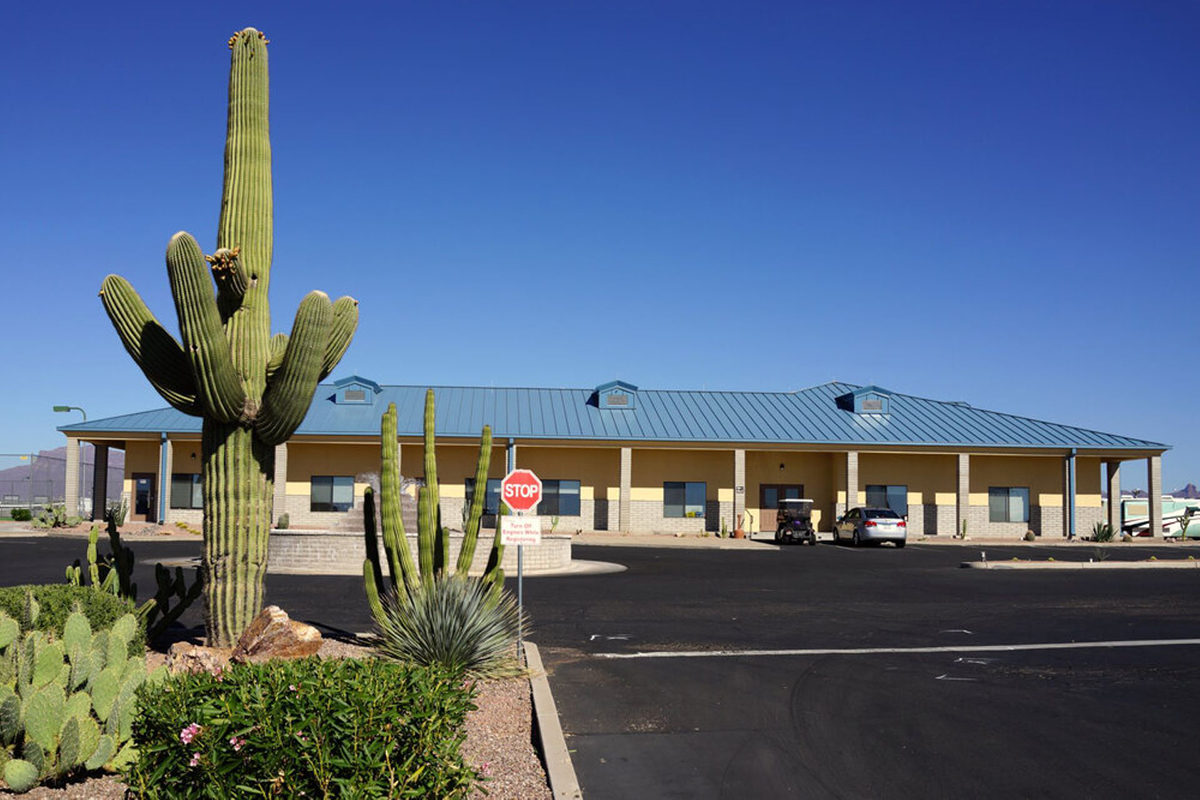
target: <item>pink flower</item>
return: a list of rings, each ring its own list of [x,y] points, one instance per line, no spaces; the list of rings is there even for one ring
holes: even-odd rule
[[[290,684],[289,686],[289,690],[293,692],[297,692],[299,691],[298,687],[294,684]]]
[[[182,743],[186,745],[191,743],[195,737],[199,735],[202,731],[202,726],[196,723],[192,723],[181,730],[179,737]]]
[[[490,767],[490,763],[485,761],[482,765],[482,770],[483,775],[487,776],[491,774]]]
[[[235,736],[229,739],[229,743],[235,751],[239,751],[246,743],[246,739]]]
[[[189,767],[195,767],[200,764],[201,758],[201,754],[198,752],[194,752],[189,762]]]

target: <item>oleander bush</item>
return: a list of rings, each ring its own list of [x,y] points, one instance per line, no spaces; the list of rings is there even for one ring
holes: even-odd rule
[[[86,618],[93,631],[108,631],[122,617],[135,611],[134,603],[109,594],[97,592],[87,587],[56,584],[0,587],[0,611],[18,622],[22,631],[37,630],[51,633],[56,637],[61,637],[69,615],[76,609]],[[130,643],[130,655],[144,656],[146,645],[145,629],[140,619]],[[39,610],[32,621],[27,604],[31,595]]]
[[[208,674],[179,675],[143,690],[133,730],[140,757],[124,774],[133,793],[145,798],[217,798],[259,796],[300,797],[463,797],[475,787],[480,777],[465,763],[460,751],[466,715],[473,707],[474,687],[446,670],[373,660],[313,658],[235,666],[216,677]]]

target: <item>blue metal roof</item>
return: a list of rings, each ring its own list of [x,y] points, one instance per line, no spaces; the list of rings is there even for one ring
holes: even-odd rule
[[[987,447],[1105,448],[1147,450],[1169,449],[1159,443],[975,408],[960,402],[938,401],[869,387],[833,382],[790,393],[766,392],[636,390],[637,406],[622,410],[597,408],[596,389],[437,387],[437,434],[442,437],[477,437],[484,424],[490,424],[496,438],[721,443],[789,443],[845,445],[937,445]],[[388,403],[396,403],[401,436],[421,436],[425,386],[382,386],[373,403],[348,405],[333,402],[339,383],[321,385],[297,435],[378,435],[380,418]],[[60,426],[59,430],[74,433],[200,432],[201,420],[168,408]],[[842,397],[864,388],[888,393],[890,406],[887,414],[858,414],[846,409]]]

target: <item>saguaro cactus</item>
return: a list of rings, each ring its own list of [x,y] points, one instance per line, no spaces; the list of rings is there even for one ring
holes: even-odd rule
[[[223,190],[216,253],[206,257],[192,236],[182,231],[170,239],[165,260],[183,341],[177,340],[159,323],[127,281],[113,274],[104,279],[100,297],[123,343],[157,391],[176,409],[203,418],[204,575],[207,631],[210,645],[230,646],[262,606],[268,539],[272,518],[274,447],[287,440],[306,415],[317,383],[332,371],[350,344],[358,319],[357,301],[345,296],[333,304],[323,292],[313,291],[300,303],[290,335],[271,335],[268,293],[273,244],[273,201],[268,116],[267,39],[249,27],[230,38],[231,60]]]
[[[393,592],[416,589],[419,584],[430,585],[437,579],[452,574],[449,556],[450,531],[440,525],[439,500],[434,429],[436,417],[434,391],[427,390],[424,423],[425,458],[425,485],[418,492],[418,559],[414,561],[408,545],[401,515],[400,480],[397,458],[397,412],[395,404],[390,404],[381,421],[382,460],[380,493],[382,498],[381,518],[384,544]],[[474,559],[482,518],[492,447],[492,433],[488,425],[482,431],[475,476],[475,490],[464,524],[464,536],[453,574],[466,577]],[[381,597],[388,591],[379,557],[373,492],[368,488],[364,503],[366,557],[363,566],[365,588],[373,614],[382,625],[385,618]],[[503,587],[504,573],[501,567],[503,544],[497,530],[483,580],[498,590]]]

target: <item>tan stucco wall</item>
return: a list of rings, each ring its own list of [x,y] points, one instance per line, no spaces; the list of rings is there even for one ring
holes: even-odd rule
[[[822,521],[828,522],[834,516],[835,473],[840,472],[844,479],[845,454],[774,451],[746,451],[746,506],[753,518],[755,527],[761,529],[761,485],[766,484],[800,484],[804,486],[804,496],[814,501],[813,511],[814,523],[820,529]]]
[[[581,484],[581,500],[607,499],[610,493],[620,491],[620,448],[560,448],[517,446],[517,467],[532,470],[539,478],[551,480],[579,480]]]
[[[859,453],[859,502],[866,502],[866,486],[871,485],[907,485],[909,505],[937,503],[937,494],[954,494],[957,486],[957,456],[948,454]]]
[[[381,453],[379,444],[350,444],[288,443],[286,495],[309,496],[311,492],[311,479],[313,475],[330,476],[353,476],[355,480],[355,494],[360,497],[367,484],[366,477],[379,472]]]
[[[734,469],[732,448],[727,451],[647,449],[634,448],[632,454],[631,488],[633,501],[663,502],[663,483],[668,482],[706,482],[706,500],[732,502]]]
[[[1029,487],[1031,505],[1050,506],[1062,506],[1064,490],[1064,459],[1060,456],[1004,456],[972,455],[970,459],[970,506],[988,506],[988,487]]]

